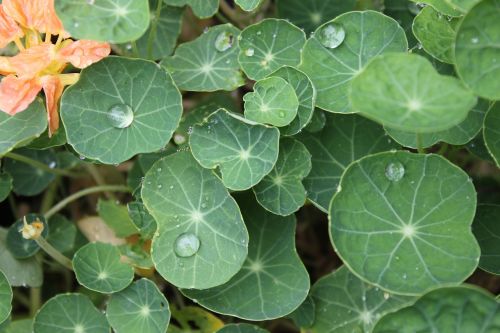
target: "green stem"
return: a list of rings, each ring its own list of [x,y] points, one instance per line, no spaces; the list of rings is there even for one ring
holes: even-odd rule
[[[52,168],[47,165],[43,163],[25,156],[11,152],[8,153],[3,156],[19,161],[32,166],[36,168],[40,169],[46,172],[62,176],[73,177],[79,177],[79,175],[70,171],[62,169],[54,168]]]
[[[417,149],[418,153],[423,154],[427,153],[426,152],[424,148],[422,146],[422,142],[421,135],[422,134],[418,133],[416,135],[416,141]]]
[[[101,186],[106,185],[106,183],[100,173],[96,166],[93,164],[85,164],[85,167],[92,177],[97,184],[97,185]],[[107,198],[112,200],[116,200],[116,198],[113,193],[109,192],[110,191],[105,191],[104,193]]]
[[[132,47],[133,55],[135,58],[140,58],[140,54],[136,41],[132,41],[131,43]]]
[[[41,306],[41,288],[39,287],[33,287],[31,288],[30,289],[30,315],[33,317]]]
[[[63,200],[58,203],[45,213],[44,215],[47,220],[56,213],[63,209],[67,205],[72,202],[80,198],[93,193],[103,192],[107,191],[124,192],[130,192],[130,190],[127,186],[121,185],[101,185],[82,190],[71,195],[67,197]]]
[[[158,0],[157,9],[156,7],[155,17],[152,23],[151,29],[148,37],[147,46],[147,59],[151,59],[153,55],[153,43],[156,37],[157,32],[157,28],[161,13],[162,8],[163,0]]]
[[[230,23],[230,22],[224,15],[219,12],[218,11],[215,15],[220,22],[223,23]]]
[[[49,186],[42,199],[42,201],[40,207],[40,211],[42,214],[46,212],[53,204],[57,190],[58,186],[59,186],[60,178],[56,178]]]
[[[239,27],[242,28],[244,27],[240,22],[239,16],[234,9],[229,6],[226,1],[227,0],[221,0],[219,4],[219,8],[222,13],[231,21],[232,21],[234,25]]]
[[[70,270],[73,270],[72,261],[48,243],[46,239],[40,236],[36,239],[35,240],[40,247],[41,248],[51,257],[56,261],[62,265]]]

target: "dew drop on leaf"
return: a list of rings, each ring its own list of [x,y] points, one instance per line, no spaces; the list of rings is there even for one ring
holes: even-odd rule
[[[199,249],[200,245],[200,240],[195,234],[191,233],[184,233],[179,235],[175,241],[174,246],[174,251],[177,256],[182,257],[190,257],[197,253]]]
[[[134,119],[134,114],[132,109],[129,105],[123,104],[116,104],[109,108],[107,116],[110,123],[113,127],[121,129],[126,128],[130,126]]]
[[[336,48],[341,45],[345,38],[345,31],[342,25],[335,23],[331,23],[326,26],[320,31],[319,40],[322,45],[328,48]]]
[[[245,51],[245,55],[250,57],[254,55],[254,51],[255,52],[253,48],[250,48]]]
[[[400,181],[403,177],[405,173],[405,169],[403,165],[399,162],[394,162],[388,164],[385,170],[385,175],[388,180],[395,182]]]
[[[229,49],[233,46],[234,36],[232,33],[226,31],[219,34],[218,34],[215,40],[215,47],[218,51],[223,52],[227,51]]]

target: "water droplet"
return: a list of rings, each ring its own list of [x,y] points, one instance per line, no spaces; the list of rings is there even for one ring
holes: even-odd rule
[[[324,47],[331,48],[336,48],[341,45],[345,38],[345,31],[342,25],[335,23],[331,23],[324,27],[320,32],[319,40]]]
[[[110,123],[113,127],[121,129],[129,127],[133,121],[134,117],[133,111],[131,107],[125,104],[116,104],[109,108],[107,115]]]
[[[390,295],[389,293],[385,292],[384,291],[383,296],[385,300],[389,299]]]
[[[479,42],[479,38],[478,37],[474,37],[472,38],[471,39],[471,43],[476,44]]]
[[[162,170],[162,169],[160,166],[158,169],[157,167],[157,172],[161,172]]]
[[[200,240],[195,234],[191,233],[184,233],[179,235],[175,241],[174,246],[174,250],[177,256],[182,257],[190,257],[197,253],[199,249],[200,245]]]
[[[250,48],[245,51],[245,55],[250,57],[254,55],[255,52],[253,48]]]
[[[393,162],[388,164],[385,170],[385,176],[386,176],[388,180],[396,182],[401,180],[403,177],[405,173],[405,169],[402,163],[398,162]]]
[[[175,144],[180,145],[184,144],[186,141],[186,137],[180,134],[175,134],[173,138]]]
[[[261,31],[256,31],[258,32],[255,34],[260,35],[263,33]]]
[[[169,188],[170,189],[174,189],[174,185],[170,185]]]
[[[160,184],[156,186],[158,187],[156,188],[161,189],[162,187],[162,185]]]
[[[55,168],[57,164],[56,161],[51,161],[48,166],[50,166],[48,167],[52,169]]]
[[[414,15],[418,15],[420,13],[421,9],[421,8],[418,4],[411,2],[409,2],[408,5],[408,10]]]
[[[215,40],[215,47],[218,51],[223,52],[224,52],[229,49],[233,46],[234,36],[232,33],[226,31],[224,32],[219,33]]]
[[[286,117],[285,116],[285,113],[282,111],[279,112],[279,117],[282,118]]]

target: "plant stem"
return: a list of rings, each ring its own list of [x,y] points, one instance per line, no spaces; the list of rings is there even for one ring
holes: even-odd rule
[[[106,183],[97,168],[94,164],[85,164],[85,167],[92,177],[97,184],[97,185],[101,186],[106,185]],[[107,198],[112,200],[116,200],[116,198],[113,193],[109,192],[110,191],[105,191],[104,193]]]
[[[426,152],[424,148],[422,146],[422,142],[421,135],[422,134],[418,133],[416,135],[416,144],[418,153],[423,154],[427,153]]]
[[[30,315],[33,317],[41,306],[41,288],[39,287],[33,287],[31,288],[30,289]]]
[[[32,166],[36,168],[40,169],[46,172],[51,173],[62,176],[73,177],[79,177],[79,175],[70,171],[62,169],[54,168],[52,168],[47,165],[43,163],[28,157],[18,154],[11,152],[8,153],[3,156],[19,161]]]
[[[124,192],[130,192],[130,190],[127,186],[121,185],[101,185],[99,186],[91,187],[80,191],[73,194],[67,197],[58,203],[45,213],[44,215],[47,220],[56,213],[63,209],[66,205],[80,198],[93,193],[103,192],[107,191]]]
[[[220,22],[221,20],[221,23],[230,23],[228,19],[222,14],[219,12],[218,11],[215,15]]]
[[[47,242],[47,240],[41,236],[36,239],[35,240],[40,247],[41,248],[51,257],[56,261],[62,265],[70,270],[73,270],[72,261],[60,252]]]
[[[140,53],[138,48],[137,45],[136,41],[131,41],[132,49],[133,53],[132,51],[134,57],[136,58],[140,58]]]
[[[42,199],[42,201],[40,207],[40,211],[42,214],[46,212],[53,204],[57,189],[59,185],[60,179],[58,176],[53,182],[51,182],[49,186]]]
[[[157,32],[157,28],[161,13],[162,8],[163,0],[158,0],[157,9],[156,7],[155,17],[152,23],[150,32],[148,37],[147,46],[147,59],[151,59],[153,55],[153,43],[156,37]]]
[[[219,6],[220,10],[227,18],[233,22],[233,24],[243,29],[243,25],[239,23],[239,16],[235,11],[235,10],[228,5],[226,1],[227,0],[221,0]]]

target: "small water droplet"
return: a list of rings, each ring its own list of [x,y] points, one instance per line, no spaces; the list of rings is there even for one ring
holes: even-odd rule
[[[385,292],[384,292],[383,296],[385,300],[389,299],[390,295],[389,293]]]
[[[245,55],[250,57],[254,55],[255,52],[253,48],[250,48],[245,51]]]
[[[160,184],[156,186],[158,187],[156,188],[161,189],[162,187],[162,185]]]
[[[200,245],[200,240],[195,234],[191,233],[184,233],[179,235],[175,241],[174,246],[174,251],[178,257],[190,257],[197,253],[199,249]]]
[[[286,117],[285,116],[285,113],[282,111],[279,112],[279,117],[282,118]]]
[[[256,31],[258,32],[255,34],[260,35],[263,33],[261,31]]]
[[[201,208],[206,208],[207,206],[207,204],[206,203],[202,203],[201,206]]]
[[[175,144],[180,145],[184,144],[186,141],[186,137],[184,135],[180,134],[178,134],[178,133],[174,135],[173,138]]]
[[[116,104],[109,108],[107,115],[108,119],[110,123],[113,127],[121,129],[126,128],[130,126],[134,119],[134,114],[132,109],[129,105],[123,104]]]
[[[223,52],[227,51],[229,49],[233,46],[234,39],[234,35],[229,32],[225,31],[218,34],[215,40],[215,47],[218,51]]]
[[[417,4],[413,2],[409,2],[408,5],[408,10],[414,15],[418,15],[420,13],[421,9],[421,7]]]
[[[320,31],[319,41],[320,41],[322,45],[328,48],[336,48],[341,45],[345,38],[345,31],[342,25],[335,23],[331,23],[326,26]]]
[[[55,168],[57,164],[56,161],[51,161],[48,166],[49,166],[49,168],[53,169]]]
[[[478,37],[474,37],[472,38],[471,39],[471,43],[476,44],[479,42],[479,38]]]
[[[170,189],[174,189],[174,185],[170,185],[169,188]]]
[[[162,170],[162,169],[160,166],[158,169],[157,167],[157,172],[161,172]]]
[[[393,162],[388,164],[385,170],[385,175],[388,180],[395,182],[400,181],[403,177],[405,173],[405,169],[402,163],[398,162]]]

